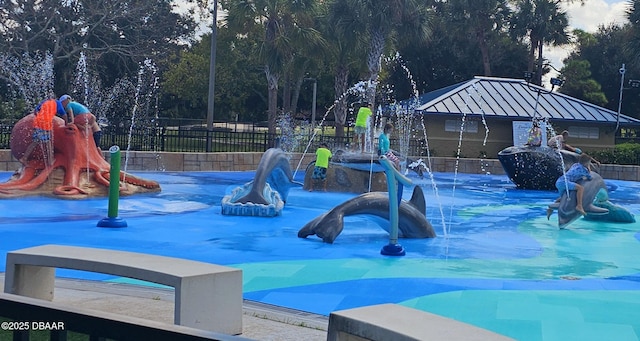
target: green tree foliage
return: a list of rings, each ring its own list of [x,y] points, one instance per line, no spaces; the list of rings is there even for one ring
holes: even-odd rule
[[[601,85],[601,90],[608,101],[604,107],[614,111],[618,111],[621,80],[620,68],[624,63],[626,68],[625,79],[640,79],[640,68],[629,61],[633,59],[629,50],[623,48],[628,41],[630,26],[609,25],[600,27],[596,33],[592,34],[581,31],[574,32],[577,38],[576,47],[573,53],[564,61],[566,65],[573,65],[573,61],[589,61],[590,78]],[[640,117],[640,97],[637,90],[631,89],[625,89],[623,92],[622,113],[635,117]],[[574,81],[567,79],[569,83]],[[627,88],[628,84],[623,85]],[[563,88],[569,85],[565,84]]]
[[[125,74],[135,74],[141,61],[148,58],[160,59],[178,45],[181,41],[189,40],[193,33],[194,21],[192,17],[184,17],[172,12],[172,0],[77,0],[73,1],[57,0],[32,1],[28,0],[1,1],[0,20],[0,47],[3,52],[15,55],[29,54],[48,51],[53,55],[56,75],[55,84],[55,93],[66,92],[73,79],[74,69],[82,51],[96,67],[104,82],[110,85]]]
[[[239,121],[256,121],[267,120],[265,115],[267,106],[266,95],[261,65],[254,55],[246,51],[253,51],[258,42],[248,37],[238,37],[223,26],[217,30],[217,39],[215,109],[214,117],[218,120],[236,120],[236,114]],[[206,34],[199,41],[190,48],[180,53],[176,58],[177,63],[171,65],[164,75],[163,88],[166,105],[164,116],[204,119],[207,111],[208,93],[209,62],[211,42],[211,34]]]
[[[640,66],[640,0],[629,0],[629,8],[627,12],[627,17],[631,25],[629,39],[625,47],[627,52],[630,54],[633,59],[632,61],[636,66]]]
[[[543,56],[543,45],[561,46],[569,43],[568,20],[567,13],[561,9],[560,4],[564,1],[560,0],[515,0],[517,8],[515,15],[511,23],[511,32],[515,36],[529,41],[530,45],[528,64],[528,71],[534,71],[534,65],[537,61],[535,68],[536,76],[534,82],[541,86],[542,80],[544,59]]]
[[[559,91],[560,92],[573,97],[601,106],[605,106],[608,101],[605,95],[602,91],[601,86],[597,81],[591,78],[590,63],[585,60],[571,60],[565,64],[561,71],[562,74],[566,81]]]
[[[344,0],[344,10],[339,29],[343,32],[351,31],[356,32],[367,41],[367,47],[366,62],[368,70],[367,78],[369,82],[369,88],[367,92],[367,101],[374,102],[375,88],[381,68],[381,57],[392,41],[403,40],[418,43],[428,40],[431,33],[428,21],[430,17],[429,9],[423,1],[410,0],[377,1],[355,0]]]
[[[462,36],[468,36],[473,43],[479,48],[482,57],[483,73],[486,76],[492,76],[492,70],[491,66],[492,60],[492,50],[490,46],[491,40],[495,40],[495,36],[504,31],[508,26],[508,21],[511,14],[506,0],[451,0],[447,2],[448,7],[447,11],[450,22],[449,28],[457,31],[456,33]]]
[[[446,87],[469,79],[475,76],[484,74],[485,70],[481,51],[475,42],[464,30],[451,29],[451,23],[447,12],[451,7],[443,6],[437,6],[432,21],[432,39],[428,42],[408,44],[399,49],[400,53],[417,84],[418,90],[422,93]],[[486,43],[491,54],[491,69],[494,76],[510,78],[521,78],[526,67],[528,49],[525,43],[513,39],[507,31],[496,31],[489,35]],[[395,85],[395,90],[398,98],[402,99],[411,97],[411,90],[405,73],[401,70],[396,70],[391,76],[389,81]],[[470,44],[470,38],[475,43]]]
[[[267,82],[268,94],[268,129],[271,134],[275,134],[278,109],[278,92],[280,79],[286,75],[295,59],[294,55],[305,48],[313,50],[318,41],[317,31],[313,25],[317,4],[317,0],[300,0],[296,1],[284,0],[232,0],[221,2],[222,8],[228,11],[227,22],[229,29],[240,35],[254,35],[259,39],[260,43],[254,51],[246,51],[257,54],[262,63]]]
[[[365,74],[366,68],[363,58],[366,53],[367,46],[366,39],[366,32],[355,30],[350,26],[351,20],[347,3],[343,1],[331,1],[325,9],[325,14],[320,22],[321,32],[328,45],[327,52],[331,59],[330,67],[333,73],[334,103],[333,111],[337,136],[344,136],[344,128],[347,124],[348,106],[349,97],[347,93],[350,86],[360,80],[361,75]]]

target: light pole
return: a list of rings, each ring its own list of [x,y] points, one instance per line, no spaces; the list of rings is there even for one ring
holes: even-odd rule
[[[317,79],[315,78],[305,78],[306,79],[304,80],[313,81],[313,85],[312,106],[311,127],[312,132],[313,131],[315,127],[316,109],[317,87]]]
[[[206,152],[212,152],[212,136],[213,128],[214,106],[215,80],[215,74],[217,35],[217,0],[214,1],[212,30],[211,40],[210,59],[209,78],[208,99],[207,122],[207,131]]]
[[[524,78],[526,82],[527,86],[531,91],[535,91],[537,93],[534,111],[533,119],[537,118],[537,111],[539,102],[540,94],[543,92],[549,94],[553,91],[556,86],[561,86],[564,84],[564,80],[559,78],[550,78],[550,84],[552,85],[551,90],[547,90],[542,87],[533,87],[529,84],[534,77],[536,73],[527,71],[524,74]],[[554,67],[549,64],[546,64],[549,66]]]
[[[618,107],[617,116],[616,128],[614,132],[614,133],[618,131],[619,127],[619,121],[621,113],[621,109],[623,98],[623,90],[628,89],[636,89],[640,88],[640,80],[628,80],[629,88],[624,88],[624,82],[626,70],[626,68],[624,62],[619,70],[620,75],[621,73],[621,78],[619,96],[619,103]]]
[[[542,119],[542,115],[539,119],[538,117],[538,112],[539,100],[542,93],[551,94],[556,86],[562,86],[565,81],[560,78],[551,78],[550,81],[551,86],[551,90],[548,90],[541,86],[531,86],[530,82],[534,77],[536,73],[530,72],[525,72],[524,75],[527,87],[532,91],[536,91],[536,97],[533,116],[532,119],[532,125],[535,120],[539,121],[543,121],[540,124],[543,130],[543,137],[545,137],[544,132],[546,132],[548,128],[548,119]],[[543,138],[542,143],[543,146],[546,146],[546,138]],[[554,67],[549,64],[547,65],[558,71]]]
[[[614,131],[614,134],[618,131],[619,127],[619,123],[622,103],[624,86],[624,81],[626,70],[624,62],[619,70],[620,75],[621,73],[621,78],[619,96],[619,102],[617,114],[616,127]]]

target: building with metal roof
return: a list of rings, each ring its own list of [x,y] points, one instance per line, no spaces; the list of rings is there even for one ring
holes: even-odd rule
[[[534,118],[540,118],[547,122],[547,133],[551,135],[565,130],[569,131],[569,143],[586,151],[610,148],[614,147],[616,131],[621,128],[640,128],[640,120],[607,109],[527,82],[522,79],[509,79],[478,76],[470,80],[424,94],[418,98],[419,104],[414,110],[424,117],[429,146],[433,155],[440,156],[452,156],[457,154],[461,127],[464,128],[460,149],[462,156],[495,158],[499,151],[517,143]]]

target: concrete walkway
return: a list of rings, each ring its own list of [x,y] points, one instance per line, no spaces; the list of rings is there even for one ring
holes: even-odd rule
[[[66,305],[114,313],[173,324],[174,312],[174,294],[172,289],[168,289],[122,284],[56,278],[54,302]],[[289,340],[322,341],[326,340],[328,321],[327,317],[249,301],[245,301],[243,308],[243,332],[241,336],[257,340]],[[4,291],[4,273],[0,273],[0,290]]]

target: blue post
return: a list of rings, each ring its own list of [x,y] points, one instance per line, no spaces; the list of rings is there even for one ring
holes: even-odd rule
[[[407,186],[412,185],[412,181],[396,170],[393,164],[384,156],[380,156],[380,163],[385,170],[387,181],[389,197],[389,213],[391,226],[390,229],[389,243],[382,248],[381,253],[382,255],[395,256],[403,256],[406,254],[404,249],[398,242],[399,207],[399,204],[401,199],[398,195],[398,184]]]
[[[109,187],[108,217],[99,221],[97,225],[99,227],[115,227],[113,228],[127,227],[127,222],[118,217],[118,204],[119,196],[120,174],[120,165],[121,161],[120,150],[118,146],[114,145],[109,150],[111,155]]]

